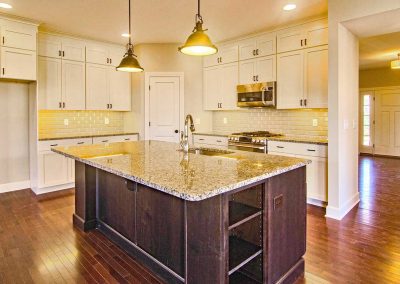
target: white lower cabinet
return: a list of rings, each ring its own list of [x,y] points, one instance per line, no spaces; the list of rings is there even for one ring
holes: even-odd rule
[[[328,173],[327,168],[328,164],[327,155],[327,146],[323,145],[300,143],[272,141],[268,141],[268,154],[295,157],[311,160],[311,164],[307,164],[307,197],[309,203],[318,204],[320,202],[328,202],[327,195],[328,195],[327,188],[327,181]]]
[[[199,135],[193,135],[193,143],[195,147],[200,147],[224,149],[228,149],[228,138],[226,137],[219,136]]]
[[[109,143],[124,142],[134,141],[138,141],[138,135],[136,134],[132,135],[123,135],[111,136],[97,137],[93,137],[93,144]]]

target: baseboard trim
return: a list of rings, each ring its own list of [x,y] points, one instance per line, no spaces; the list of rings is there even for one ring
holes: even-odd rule
[[[319,200],[311,198],[307,198],[307,203],[312,205],[320,207],[325,207],[323,208],[327,207],[327,202],[326,202]]]
[[[66,184],[47,187],[39,188],[35,188],[31,190],[37,195],[39,195],[52,192],[58,191],[66,189],[74,188],[75,187],[75,183],[70,183]]]
[[[2,193],[26,189],[30,188],[31,186],[30,180],[25,180],[27,181],[22,181],[10,183],[4,184],[0,184],[0,193]]]
[[[326,213],[325,217],[334,219],[338,220],[342,220],[352,208],[358,204],[360,200],[359,196],[359,192],[357,192],[354,196],[345,203],[341,208],[330,206],[328,205],[326,209]]]

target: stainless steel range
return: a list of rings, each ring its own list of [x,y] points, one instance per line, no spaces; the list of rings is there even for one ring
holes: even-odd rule
[[[230,149],[246,151],[265,153],[268,153],[268,138],[271,137],[281,136],[281,134],[277,134],[266,131],[256,131],[254,132],[248,132],[234,133],[228,136],[228,148]]]

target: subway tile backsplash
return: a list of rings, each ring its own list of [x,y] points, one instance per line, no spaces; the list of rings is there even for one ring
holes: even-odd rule
[[[272,132],[298,136],[304,136],[327,137],[328,133],[328,114],[327,109],[284,110],[268,109],[250,109],[234,111],[217,111],[213,112],[213,131],[217,132],[228,133],[247,131],[267,130]],[[318,126],[313,126],[313,119],[317,120]]]
[[[98,135],[124,132],[124,112],[96,111],[57,111],[41,110],[38,115],[39,135],[40,138],[44,138],[75,135],[79,136],[82,135]]]

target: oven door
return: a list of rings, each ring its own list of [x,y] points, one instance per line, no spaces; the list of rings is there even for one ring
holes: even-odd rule
[[[245,151],[250,152],[265,153],[266,155],[266,146],[249,144],[239,143],[229,143],[228,145],[228,149],[235,150]]]

